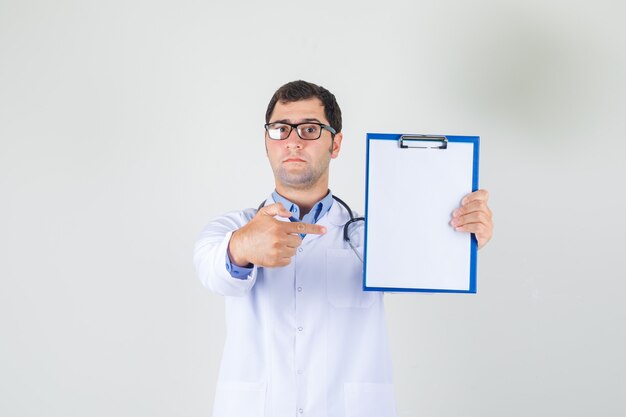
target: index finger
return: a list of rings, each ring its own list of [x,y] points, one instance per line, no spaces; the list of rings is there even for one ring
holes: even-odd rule
[[[488,191],[484,189],[481,189],[468,194],[462,199],[461,204],[465,205],[466,204],[473,201],[488,201],[489,197],[489,195]]]
[[[326,233],[326,227],[314,224],[310,224],[301,222],[292,222],[290,223],[285,223],[288,233],[307,234],[313,234],[320,235]]]

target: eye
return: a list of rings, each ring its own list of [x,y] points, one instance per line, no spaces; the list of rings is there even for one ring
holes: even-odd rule
[[[283,139],[287,137],[291,129],[289,125],[284,124],[280,123],[273,123],[269,124],[267,130],[270,138],[272,139],[279,140]]]
[[[304,132],[309,133],[316,133],[319,129],[320,128],[316,125],[310,124],[309,125],[305,125],[302,127]]]

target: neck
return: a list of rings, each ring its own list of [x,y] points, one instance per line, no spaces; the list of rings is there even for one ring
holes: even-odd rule
[[[328,182],[323,183],[310,188],[303,189],[288,187],[282,184],[276,184],[276,190],[279,194],[295,204],[297,204],[300,209],[300,215],[303,216],[309,212],[315,204],[324,198],[328,193]]]

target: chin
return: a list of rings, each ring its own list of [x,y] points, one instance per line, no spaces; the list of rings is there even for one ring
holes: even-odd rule
[[[305,174],[294,174],[280,173],[278,177],[279,177],[281,183],[289,187],[299,189],[306,189],[311,187],[315,184],[317,179],[309,173]]]

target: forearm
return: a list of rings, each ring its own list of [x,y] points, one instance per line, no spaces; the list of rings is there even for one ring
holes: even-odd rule
[[[205,227],[195,245],[193,261],[199,279],[206,288],[218,294],[232,296],[238,296],[246,294],[254,284],[256,276],[256,268],[253,268],[248,276],[234,277],[227,267],[227,248],[233,232],[247,222],[245,212],[231,213],[214,220]]]

